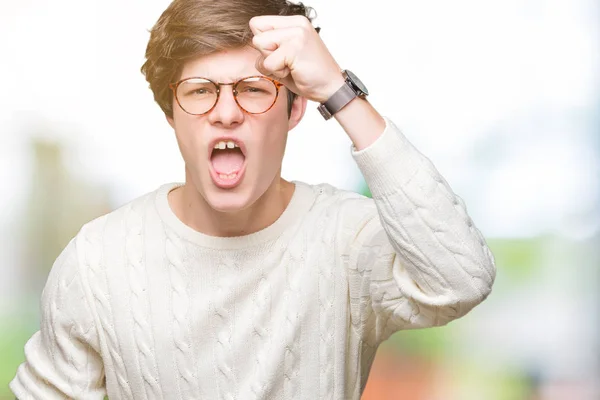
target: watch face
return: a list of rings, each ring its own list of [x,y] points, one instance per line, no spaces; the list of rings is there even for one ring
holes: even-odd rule
[[[368,91],[366,87],[363,83],[355,74],[348,70],[345,71],[345,72],[352,82],[360,91],[365,93],[365,95],[369,95]]]

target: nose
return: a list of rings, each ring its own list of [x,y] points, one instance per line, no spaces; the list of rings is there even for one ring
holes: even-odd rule
[[[224,127],[231,127],[243,122],[244,117],[244,113],[237,104],[234,97],[233,90],[231,85],[221,85],[219,97],[217,103],[208,116],[209,122],[212,124],[222,125]]]

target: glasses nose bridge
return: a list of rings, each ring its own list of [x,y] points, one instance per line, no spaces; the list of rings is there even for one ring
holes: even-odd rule
[[[221,94],[221,87],[224,86],[231,86],[232,88],[232,95],[235,105],[235,107],[242,110],[243,112],[243,108],[240,105],[237,98],[237,94],[235,88],[238,82],[239,81],[235,81],[235,82],[224,83],[220,82],[214,82],[214,83],[217,87],[217,95],[213,109],[219,106],[219,104],[223,102]]]
[[[220,93],[222,85],[223,86],[232,86],[232,90],[235,97],[236,94],[235,87],[236,86],[238,82],[234,82],[226,83],[216,82],[217,87],[217,91]]]

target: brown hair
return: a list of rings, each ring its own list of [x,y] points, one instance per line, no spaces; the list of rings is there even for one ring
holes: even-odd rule
[[[300,3],[296,4],[285,0],[174,0],[162,14],[150,32],[150,37],[145,54],[146,60],[141,69],[150,85],[155,100],[167,116],[173,117],[173,99],[169,84],[175,82],[179,77],[185,62],[196,57],[208,55],[215,52],[239,48],[251,44],[253,35],[249,27],[250,18],[262,15],[303,15],[311,21],[315,18],[310,15],[315,10]],[[288,116],[291,111],[291,105],[297,95],[288,89]]]

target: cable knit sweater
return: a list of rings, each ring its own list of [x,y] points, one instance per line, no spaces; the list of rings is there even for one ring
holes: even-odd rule
[[[372,193],[372,199],[325,184],[311,185],[296,181],[293,197],[280,218],[267,228],[246,236],[227,238],[205,236],[181,222],[168,206],[167,193],[179,184],[164,185],[122,207],[85,225],[56,260],[42,295],[41,329],[25,344],[26,359],[9,386],[19,399],[102,399],[106,394],[112,399],[358,399],[363,391],[378,345],[397,330],[440,326],[464,315],[489,295],[495,276],[494,258],[481,234],[468,215],[463,201],[452,190],[430,161],[386,118],[386,130],[375,143],[363,150],[350,149]]]

